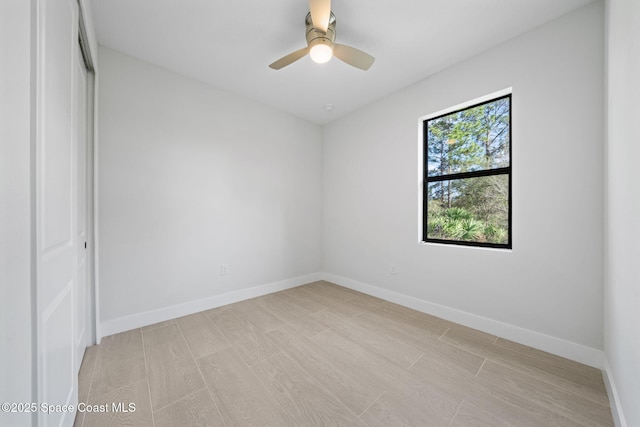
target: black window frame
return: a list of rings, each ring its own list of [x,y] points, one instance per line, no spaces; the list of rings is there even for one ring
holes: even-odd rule
[[[499,96],[423,120],[423,188],[422,239],[424,243],[434,243],[451,245],[507,249],[512,249],[512,140],[512,130],[513,126],[512,115],[512,93]],[[428,176],[428,159],[429,155],[428,146],[428,122],[453,114],[454,114],[496,101],[507,98],[509,102],[509,166],[505,167],[467,172],[461,172],[432,176]],[[508,240],[505,244],[485,242],[480,242],[457,240],[428,238],[428,187],[430,183],[437,182],[491,176],[497,175],[507,175],[508,179]]]

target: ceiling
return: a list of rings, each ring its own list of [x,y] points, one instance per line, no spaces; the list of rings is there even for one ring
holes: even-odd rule
[[[589,3],[594,0],[332,0],[332,10],[337,17],[336,42],[353,46],[376,57],[376,61],[368,72],[356,69],[334,58],[326,64],[314,64],[308,56],[278,71],[270,69],[268,65],[286,54],[306,46],[304,20],[308,10],[308,0],[92,0],[93,15],[99,44],[273,107],[319,124],[325,124],[399,89],[410,85],[444,68]],[[326,104],[334,105],[333,112],[325,111]]]

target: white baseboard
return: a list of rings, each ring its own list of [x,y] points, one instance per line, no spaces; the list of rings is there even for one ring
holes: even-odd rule
[[[100,322],[100,334],[97,338],[97,343],[103,337],[187,315],[233,303],[284,290],[317,281],[322,279],[322,273],[313,273],[306,275],[261,285],[183,303],[154,310]]]
[[[343,277],[328,273],[313,273],[307,275],[239,290],[132,315],[100,322],[98,344],[102,337],[191,314],[298,286],[320,280],[324,280],[426,313],[551,353],[600,369],[604,369],[603,351],[582,345],[456,309]]]
[[[603,351],[509,324],[449,307],[350,279],[329,273],[323,273],[322,278],[327,281],[376,297],[392,302],[463,325],[535,348],[603,370]]]
[[[603,373],[605,386],[609,397],[611,410],[615,426],[618,427],[627,427],[628,425],[624,416],[619,397],[615,383],[608,360],[605,355],[604,362],[604,368]]]

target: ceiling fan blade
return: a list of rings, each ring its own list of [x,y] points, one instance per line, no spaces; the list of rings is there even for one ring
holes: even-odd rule
[[[333,51],[333,55],[344,62],[348,64],[363,70],[368,70],[375,61],[374,57],[358,49],[349,46],[335,43]]]
[[[331,0],[309,0],[309,6],[312,22],[315,29],[326,33],[329,25],[331,9]]]
[[[273,69],[278,70],[300,59],[305,56],[308,52],[308,47],[300,49],[289,54],[283,57],[268,66]]]

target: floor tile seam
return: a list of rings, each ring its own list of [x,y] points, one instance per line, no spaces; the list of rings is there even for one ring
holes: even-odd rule
[[[209,355],[204,356],[199,359],[196,359],[190,347],[182,329],[178,322],[176,322],[181,335],[190,354],[202,381],[205,387],[191,394],[193,395],[205,389],[206,389],[213,403],[220,418],[226,427],[226,424],[217,403],[213,397],[207,383],[206,379],[203,374],[200,368],[199,360],[205,357],[208,357]],[[181,399],[187,398],[186,396]],[[218,353],[215,352],[211,354]],[[179,398],[176,402],[180,400]]]
[[[295,300],[299,300],[301,307],[304,303],[305,299],[309,300],[315,304],[322,306],[323,308],[319,310],[311,312],[309,312],[309,314],[313,314],[323,310],[324,309],[328,308],[325,304],[321,303],[312,298],[306,297],[302,297],[298,296],[294,293],[292,293],[286,294],[291,297]]]
[[[231,343],[225,346],[226,347],[219,348],[215,350],[196,357],[194,353],[192,353],[195,360],[197,361],[205,357],[207,357],[215,354],[228,349],[232,347]]]
[[[310,294],[310,296],[306,297],[308,300],[325,308],[327,308],[336,309],[337,307],[332,304],[322,300],[322,298],[317,298],[317,296],[312,293],[313,292],[306,292]],[[316,298],[313,297],[316,296]]]
[[[495,362],[497,361],[488,356],[484,353],[476,350],[468,348],[467,346],[461,345],[454,341],[440,340],[438,341],[440,341],[451,346],[470,354],[478,357],[484,359]]]
[[[224,333],[222,329],[208,316],[204,315],[216,331],[218,331],[220,334],[224,339],[228,345],[228,346],[224,348],[227,348],[232,345],[232,343]]]
[[[466,352],[500,365],[509,368],[533,378],[537,379],[551,385],[556,386],[580,396],[586,397],[596,403],[603,404],[597,400],[595,400],[587,394],[583,393],[579,393],[566,387],[555,384],[544,379],[531,372],[534,368],[527,369],[514,362],[510,364],[506,363],[492,355],[487,355],[486,352],[481,352],[470,349],[464,345],[460,345],[456,342],[442,340],[442,342],[446,343]],[[540,369],[541,372],[545,372],[554,377],[555,378],[562,378],[562,377],[547,371]],[[580,384],[574,383],[575,385],[580,387]],[[571,382],[568,378],[564,380]]]
[[[428,357],[427,352],[422,347],[418,347],[411,342],[398,337],[393,333],[389,331],[379,330],[372,330],[373,332],[378,333],[407,345],[408,345],[423,353],[409,368],[402,368],[408,370],[412,367],[423,357]],[[443,340],[440,340],[440,338],[431,337],[429,338],[438,341],[444,344],[465,352],[469,354],[483,359],[483,364],[487,358],[480,354],[471,351],[463,347],[451,342]],[[390,360],[367,346],[360,344],[350,338],[348,338],[360,345],[381,356],[388,360]],[[443,337],[446,331],[440,336]]]
[[[449,341],[442,339],[451,328],[449,326],[437,339],[437,340],[479,357],[484,359],[482,364],[483,366],[486,360],[490,360],[499,363],[499,360],[491,357],[488,357],[480,352],[473,351],[465,347]],[[541,360],[527,353],[511,349],[496,343],[502,337],[498,336],[495,336],[494,342],[491,344],[503,349],[511,350],[519,354],[539,360]],[[575,391],[568,389],[566,391],[571,391],[580,396],[583,396],[588,398],[596,403],[603,404],[600,402],[583,393],[575,393]],[[536,378],[535,376],[521,369],[517,369],[515,365],[511,368],[520,372],[525,373],[530,376]],[[381,332],[385,335],[389,336],[402,342],[406,342],[395,337],[389,333]],[[360,313],[357,317],[367,313]],[[479,372],[481,370],[477,370],[476,377]],[[504,366],[508,366],[502,363],[500,364]],[[555,385],[555,384],[544,381],[550,384]],[[410,342],[406,344],[412,345]],[[419,347],[418,350],[422,350]],[[567,388],[563,387],[561,388],[565,389]]]
[[[219,415],[226,427],[227,425],[224,418],[212,391],[205,378],[204,383],[214,404],[215,405]],[[238,360],[245,365],[246,368],[251,371],[251,368],[246,362],[240,355],[233,344],[231,346],[219,351],[219,352],[227,350],[233,351],[236,360]],[[196,360],[196,364],[200,373],[204,377],[200,369],[200,365]],[[212,356],[210,355],[197,359],[199,360]],[[219,353],[217,352],[212,354]]]
[[[195,391],[181,397],[175,400],[163,405],[157,409],[151,408],[153,413],[156,413],[165,409],[168,407],[188,398],[193,396],[198,393],[202,392],[203,390],[207,390],[207,387],[205,382],[205,386]]]
[[[266,362],[275,357],[284,354],[284,349],[279,349],[278,351],[264,358],[259,360],[252,364],[248,364],[248,367],[253,370],[254,367],[261,363]],[[286,356],[290,358],[290,357],[291,356],[287,355]]]
[[[271,401],[276,404],[279,409],[288,416],[288,411],[283,407],[274,394],[270,389],[263,379],[255,372],[253,366],[254,366],[263,361],[258,361],[252,365],[248,365],[245,361],[245,363],[248,367],[248,369],[270,398]],[[293,421],[293,417],[286,419],[289,421]],[[271,357],[275,355],[269,356]]]
[[[265,332],[257,331],[258,335],[262,337],[262,339],[266,341],[273,352],[273,354],[254,361],[251,363],[247,362],[241,354],[240,348],[236,347],[236,345],[230,340],[228,340],[234,350],[240,357],[245,364],[250,368],[257,363],[259,363],[283,351],[277,348],[276,344],[270,336],[266,335],[270,332],[276,331],[279,329],[290,325],[287,323],[284,324],[279,326],[278,327]]]
[[[437,340],[444,336],[449,329],[445,329],[441,334],[438,334],[423,325],[418,325],[406,322],[400,319],[395,318],[382,315],[378,313],[371,311],[367,311],[351,317],[362,317],[368,315],[377,317],[386,324],[387,323],[391,323],[398,327],[408,329],[409,331],[414,330],[420,331],[422,334],[426,334],[428,338]],[[384,334],[388,335],[391,333],[386,333]],[[395,335],[391,335],[391,336],[395,338]],[[367,320],[365,317],[365,323]]]
[[[414,362],[409,365],[409,367],[405,368],[407,370],[411,372],[412,372],[411,369],[414,365],[424,357],[427,355],[425,354],[427,353],[423,352],[422,353]]]
[[[139,328],[143,333],[146,332],[153,331],[153,330],[168,326],[172,326],[171,325],[176,323],[177,318],[173,318],[162,322],[156,322],[159,323],[163,323],[167,322],[167,324],[159,325],[155,325],[155,324],[144,326],[140,328]]]
[[[460,408],[466,401],[469,405],[474,406],[478,409],[483,413],[489,416],[497,419],[503,423],[503,425],[508,425],[511,423],[503,417],[502,413],[498,413],[492,412],[487,408],[483,407],[476,402],[475,403],[467,398],[462,400]],[[503,402],[517,408],[519,408],[509,402],[503,400]],[[498,396],[494,398],[499,399]],[[524,410],[528,413],[530,412]]]
[[[309,317],[319,323],[325,327],[324,329],[313,334],[308,336],[308,337],[305,335],[306,338],[312,338],[322,333],[332,329],[332,327],[314,317],[313,316],[318,313],[320,313],[324,311],[330,311],[330,308],[326,307],[324,307],[324,308],[316,312],[307,315]]]
[[[360,298],[362,297],[358,295],[354,295],[352,298],[346,299],[345,298],[345,302],[350,302],[356,299]]]
[[[232,345],[226,337],[225,338],[227,341],[228,345],[225,347],[203,355],[199,357],[196,357],[191,346],[186,338],[186,336],[183,330],[182,326],[180,326],[179,322],[176,322],[177,325],[185,344],[186,344],[187,349],[191,355],[197,366],[197,360],[210,355],[218,352],[230,347]],[[213,327],[217,328],[219,330],[216,325],[211,322]],[[207,320],[211,320],[208,318],[207,316]]]
[[[281,327],[282,325],[274,328],[263,331],[260,326],[251,319],[252,317],[250,313],[246,313],[241,310],[236,310],[240,317],[252,324],[255,329],[262,334],[264,334],[277,329]],[[261,304],[259,304],[261,307],[279,320],[287,325],[287,322],[283,319],[278,316],[266,307]]]
[[[345,301],[335,297],[325,295],[317,291],[311,290],[304,290],[305,293],[310,294],[306,298],[314,303],[318,304],[326,308],[339,308],[335,303],[339,305],[342,303],[346,303]]]
[[[595,400],[589,396],[583,393],[580,393],[565,387],[565,386],[553,383],[535,375],[533,375],[526,371],[521,370],[516,367],[505,364],[499,361],[488,358],[485,359],[489,361],[498,365],[515,371],[528,377],[541,382],[547,385],[554,387],[563,391],[569,393],[573,396],[584,398],[592,403],[596,404],[603,407],[610,408],[610,404],[605,404],[597,400]],[[551,376],[557,377],[555,374]],[[478,375],[480,372],[478,370]]]
[[[335,372],[339,370],[344,368],[340,364],[336,365],[331,359],[326,357],[321,353],[316,353],[315,355],[323,364],[327,366]],[[326,388],[318,381],[314,380],[317,384],[329,393],[341,403],[345,407],[356,417],[360,416],[354,412],[349,405],[337,396],[330,390]],[[312,378],[307,369],[295,360],[295,358],[290,354],[286,348],[282,352],[297,365],[306,373]],[[361,414],[364,413],[365,409]]]
[[[325,328],[324,329],[317,332],[311,335],[307,336],[303,334],[304,337],[308,339],[311,339],[315,337],[332,329],[331,327],[326,325],[321,322],[319,322],[325,326]]]
[[[370,311],[365,309],[361,307],[354,306],[350,306],[353,307],[357,312],[355,314],[347,315],[345,314],[346,316],[350,318],[354,318],[360,314],[369,313]],[[349,304],[349,300],[344,303]],[[357,311],[357,310],[361,310],[359,311]]]
[[[387,390],[383,390],[378,396],[376,399],[375,399],[358,415],[357,416],[360,420],[364,422],[361,417],[377,402],[388,392]]]
[[[110,348],[115,347],[121,346],[121,344],[115,344],[110,342],[115,339],[111,338],[121,334],[131,334],[137,331],[137,332],[142,333],[142,328],[133,328],[133,329],[125,331],[102,338],[101,342],[98,346],[103,351],[101,352],[107,351],[111,351]],[[99,351],[96,357],[99,357],[102,353]]]
[[[180,328],[178,323],[176,320],[174,323],[154,328],[148,331],[141,331],[142,337],[142,342],[143,350],[150,349],[155,348],[153,347],[158,347],[158,345],[146,345],[144,337],[146,333],[158,331],[158,330],[167,328],[174,327],[174,326]]]
[[[488,360],[501,366],[506,367],[543,382],[562,389],[577,395],[582,396],[596,403],[602,404],[603,403],[594,399],[587,394],[578,392],[563,385],[557,384],[549,381],[534,371],[539,371],[547,374],[553,377],[573,384],[578,387],[584,387],[581,384],[573,382],[569,379],[560,376],[551,372],[541,369],[527,368],[523,367],[516,363],[509,364],[502,361],[502,360],[491,357],[487,357]],[[608,398],[604,393],[604,397]]]
[[[96,352],[93,363],[93,365],[90,369],[91,375],[92,378],[93,376],[93,374],[97,365],[98,355],[98,348],[95,349]],[[83,355],[83,362],[84,360],[84,353]],[[81,370],[82,368],[82,361],[81,363]],[[86,353],[86,348],[85,350],[85,355]],[[96,347],[98,347],[97,345]],[[87,348],[89,348],[88,346]]]
[[[305,307],[296,301],[292,302],[284,300],[282,302],[286,307],[284,308],[291,310],[292,312],[296,312],[296,314],[302,316],[306,316],[308,317],[325,309],[327,308],[323,306],[322,305],[322,309],[312,312],[311,312],[304,308]]]
[[[219,327],[218,328],[222,333],[222,334],[227,341],[230,345],[230,346],[235,348],[234,339],[230,338],[230,334],[225,333],[225,328]],[[243,336],[246,334],[242,334]]]
[[[419,349],[412,345],[403,341],[396,339],[391,336],[386,336],[412,348],[421,353],[415,361],[411,363],[409,367],[398,364],[397,361],[393,360],[386,355],[381,353],[378,349],[372,346],[367,343],[362,342],[342,332],[345,329],[349,329],[348,325],[343,328],[337,330],[337,327],[332,327],[328,329],[346,339],[347,339],[380,357],[383,358],[399,368],[407,370],[421,358],[425,353],[423,350]],[[357,333],[353,335],[358,336]]]
[[[436,339],[444,342],[447,342],[443,340],[442,339],[451,328],[449,327]]]
[[[353,316],[351,317],[356,318],[360,318],[364,315],[371,313],[375,314],[374,312],[370,311],[368,312],[363,312]]]
[[[273,349],[273,353],[270,354],[259,359],[255,360],[251,362],[244,360],[244,356],[240,353],[240,349],[233,346],[234,351],[236,352],[243,361],[247,367],[251,368],[257,364],[269,358],[282,352],[282,350],[274,348]],[[269,339],[269,337],[265,336],[265,339]],[[275,345],[274,343],[271,344]]]
[[[256,326],[256,327],[260,333],[260,334],[265,335],[265,334],[279,329],[284,326],[289,325],[290,325],[290,323],[285,321],[284,320],[279,318],[279,320],[282,320],[283,324],[276,327],[271,328],[263,331],[261,330]]]
[[[198,367],[197,360],[194,355],[192,349],[191,349],[184,333],[181,326],[178,324],[177,326],[184,344],[188,352],[191,357],[191,359],[198,369],[204,384],[206,384],[206,382],[204,382],[204,378]]]
[[[370,353],[386,362],[410,375],[415,375],[415,373],[408,368],[402,367],[398,365],[394,362],[387,358],[386,356],[382,355],[366,346],[351,338],[342,334],[338,334],[343,338],[351,342],[355,345]],[[388,385],[388,379],[382,377],[381,380],[385,385],[386,388]],[[335,363],[331,362],[331,360],[326,361],[333,366],[337,365]],[[378,362],[373,362],[377,365],[378,365]]]
[[[147,388],[149,405],[151,416],[152,421],[152,425],[155,427],[155,419],[153,405],[151,397],[150,383],[148,379],[147,378],[146,385],[147,383]]]
[[[424,345],[420,347],[416,345],[414,343],[397,336],[396,334],[382,330],[366,327],[368,326],[364,325],[362,327],[374,333],[382,335],[387,338],[405,345],[425,354],[427,353],[423,348],[423,346],[427,347],[429,346],[428,344],[420,342]],[[430,338],[437,341],[437,338]]]
[[[366,318],[365,321],[365,325],[362,325],[362,327],[374,333],[379,334],[391,339],[399,342],[405,345],[407,345],[419,351],[424,352],[422,348],[417,346],[412,342],[401,337],[396,333],[392,331],[388,331],[381,329],[377,329],[374,327],[370,327],[366,325]],[[429,336],[428,339],[438,340],[438,338],[433,336]],[[372,312],[365,312],[361,314],[368,314]],[[361,317],[359,315],[353,317]]]
[[[90,376],[88,384],[88,388],[86,396],[87,402],[77,402],[79,403],[83,403],[88,404],[89,399],[91,392],[93,382],[93,378],[95,374],[97,364],[98,356],[98,348],[96,348],[96,354],[94,359],[93,368],[90,373]],[[79,427],[84,427],[85,415],[84,411],[81,415],[82,416],[82,420]],[[76,416],[77,418],[78,414],[76,411]],[[75,418],[74,420],[74,425],[75,423]],[[83,358],[84,360],[84,356],[83,354]],[[86,349],[85,352],[86,354]]]
[[[205,381],[205,388],[207,392],[208,395],[213,403],[216,410],[224,426],[227,427],[227,423],[222,415],[222,413],[220,410],[215,398],[214,397],[211,390]]]
[[[541,410],[562,419],[568,420],[578,425],[585,427],[595,427],[595,424],[586,423],[581,420],[575,419],[575,414],[579,414],[581,413],[570,408],[566,409],[552,404],[550,405],[544,403],[536,400],[532,400],[526,393],[517,393],[509,392],[509,394],[513,394],[525,400],[529,408],[522,407],[516,404],[509,399],[491,392],[491,395],[495,398],[497,398],[506,403],[517,408],[521,408],[534,417],[539,419],[539,412],[530,409],[531,406],[535,406],[539,410]],[[503,419],[500,417],[495,415],[499,419]]]
[[[293,358],[283,350],[281,353],[283,354],[297,366],[301,372],[305,374],[305,375],[314,386],[322,390],[328,394],[332,397],[351,413],[354,417],[358,418],[358,414],[357,414],[341,399],[312,376],[308,371],[308,370],[301,365]],[[276,398],[273,394],[268,388],[268,386],[254,371],[253,374],[257,377],[259,382],[264,386],[271,395],[273,399],[277,402]],[[324,361],[332,366],[331,362],[323,358],[323,362]],[[253,367],[257,365],[257,363],[249,368],[253,371]],[[270,356],[269,358],[276,356],[274,355]]]
[[[478,369],[474,376],[475,377],[477,378],[480,373],[480,372],[484,366],[487,361],[487,358],[484,358],[481,365]]]
[[[188,317],[192,316],[201,315],[203,316],[205,321],[211,324],[208,326],[212,326],[217,328],[209,316],[206,315],[204,311],[200,311],[192,314],[188,316],[182,316],[184,317]],[[175,325],[177,325],[182,331],[183,335],[186,341],[186,336],[184,333],[184,329],[182,325],[180,324],[182,323],[179,319],[183,318],[182,317],[180,318],[176,318]],[[198,328],[194,328],[192,329],[196,329]]]
[[[94,370],[91,373],[91,377],[89,381],[89,388],[87,392],[87,398],[86,396],[87,402],[84,403],[88,403],[89,399],[91,396],[91,391],[93,387],[93,383],[97,366],[97,353],[96,356],[96,366],[94,366]],[[83,425],[84,423],[84,417],[83,419]]]
[[[555,358],[575,364],[588,369],[592,369],[596,371],[600,370],[584,364],[552,353],[547,352],[543,350],[520,343],[516,341],[511,341],[503,337],[499,336],[494,344],[499,347],[521,354],[546,363],[555,363],[547,360],[543,357],[545,356]],[[518,344],[518,346],[514,347],[510,347],[506,345],[498,343],[501,340]],[[542,353],[542,356],[537,356],[536,353]],[[526,347],[523,349],[518,349],[519,346]],[[527,352],[528,348],[534,351],[532,352]]]
[[[236,345],[232,343],[232,345],[228,348],[232,349],[235,354],[235,355],[245,366],[247,368],[251,370],[252,366],[262,361],[263,359],[258,360],[253,363],[251,363],[247,362],[241,354],[241,353],[240,349],[236,347]]]
[[[140,357],[139,353],[138,355],[131,355],[124,357],[120,355],[115,355],[115,358],[113,355],[109,357],[101,356],[100,357],[96,356],[96,366],[101,365],[109,365],[122,362],[124,360],[131,360],[136,359]],[[144,348],[144,342],[141,347]]]
[[[394,321],[403,323],[410,326],[425,330],[424,325],[429,325],[433,327],[439,327],[444,328],[444,332],[440,335],[443,335],[450,329],[452,324],[458,326],[464,326],[431,315],[414,310],[413,311],[419,315],[422,314],[433,318],[422,318],[413,314],[405,313],[399,313],[388,308],[380,310],[388,315],[388,318]],[[370,311],[371,313],[378,314],[378,312]],[[402,319],[404,316],[405,320]]]
[[[506,349],[536,360],[542,363],[548,364],[552,364],[559,369],[566,369],[550,361],[546,360],[542,357],[536,356],[532,354],[525,351],[518,350],[513,348],[507,347],[497,342],[493,344],[502,349]],[[548,353],[553,356],[558,357],[564,360],[584,366],[588,368],[596,371],[601,375],[601,371],[596,368],[592,368],[587,365],[583,365],[578,362]],[[587,378],[591,378],[591,375],[586,376],[581,373],[576,371],[575,369],[570,368],[565,370],[567,370],[579,376]],[[534,350],[540,351],[545,352],[532,347],[530,347]],[[499,339],[502,337],[498,337]]]
[[[90,400],[90,398],[95,399],[99,398],[108,394],[118,391],[135,383],[144,380],[148,381],[149,378],[147,369],[146,364],[143,359],[145,367],[144,377],[132,380],[129,378],[126,383],[119,387],[111,389],[105,392],[103,392],[94,396],[91,395],[91,391],[94,390],[93,383],[95,379],[95,375],[92,379],[90,388],[89,392],[87,396],[87,400]],[[130,359],[125,359],[128,360]]]
[[[89,397],[93,398],[88,400],[98,400],[98,399],[110,394],[120,392],[124,389],[133,385],[140,382],[145,381],[148,385],[148,377],[137,379],[121,386],[95,396],[89,396]]]
[[[134,357],[120,358],[116,360],[110,361],[103,361],[99,364],[103,367],[109,367],[120,364],[120,365],[124,364],[128,362],[135,361],[140,359],[144,359],[144,355],[139,355]],[[98,365],[95,366],[98,367]],[[94,373],[95,375],[95,370]]]
[[[438,339],[443,342],[447,343],[467,352],[507,367],[526,374],[535,378],[535,375],[531,374],[529,370],[520,366],[521,364],[515,361],[510,365],[506,363],[502,362],[502,360],[491,355],[487,355],[486,352],[479,352],[469,349],[462,345],[457,344],[457,342],[453,342],[442,339],[446,333],[446,332]],[[507,350],[532,359],[545,364],[551,363],[528,353],[503,346],[497,343],[500,338],[505,339],[497,335],[494,343],[490,344],[490,346],[494,346],[501,350]],[[584,378],[588,378],[581,374],[570,369],[567,370],[559,366],[555,365],[556,368],[570,372]],[[536,369],[539,371],[548,373],[555,377],[562,378],[557,375],[543,369]],[[539,379],[553,385],[556,385],[540,378]],[[533,371],[537,370],[534,368],[529,368]],[[568,378],[567,381],[571,381]],[[580,395],[584,394],[578,393]]]
[[[569,419],[565,414],[560,414],[540,404],[529,399],[526,399],[527,405],[523,406],[516,404],[509,399],[489,391],[487,392],[491,398],[499,400],[503,405],[507,405],[511,409],[520,410],[536,421],[536,425],[547,426],[550,424],[542,424],[542,419],[550,415],[567,421],[574,422],[569,426],[582,425],[574,420]],[[482,402],[475,400],[471,400],[467,399],[470,403],[482,408]],[[501,417],[493,414],[491,414],[499,419],[503,419]],[[554,425],[567,425],[564,423],[559,424],[551,424]]]
[[[82,419],[78,427],[84,427],[85,413],[86,412],[82,412],[82,413],[76,411],[76,416],[74,419],[73,427],[74,425],[75,427],[75,420],[78,416],[82,416]]]
[[[453,423],[458,413],[464,402],[464,399],[462,399],[458,405],[458,406],[448,425],[448,427],[450,427]]]
[[[326,311],[330,310],[329,307],[323,307],[322,309],[312,313],[309,313],[307,316],[311,317],[315,315],[324,311]]]
[[[162,370],[169,368],[175,363],[184,360],[188,361],[190,356],[194,360],[195,360],[191,351],[186,343],[182,343],[180,347],[184,346],[186,351],[180,351],[180,353],[171,353],[171,357],[167,360],[162,359],[158,360],[157,358],[154,360],[153,367]],[[152,357],[148,356],[147,365],[147,378],[150,371],[151,365],[151,358]],[[155,352],[163,350],[161,349],[157,349],[151,348],[150,350]]]
[[[234,341],[230,336],[229,334],[225,332],[226,327],[225,329],[217,323],[216,320],[210,317],[211,320],[214,324],[222,333],[225,338],[231,345],[235,350],[235,346]],[[261,334],[261,333],[252,323],[247,320],[242,316],[240,316],[232,310],[224,310],[227,311],[231,311],[231,317],[235,317],[250,323],[253,329],[257,330],[257,332]],[[241,338],[247,335],[244,330],[240,338]]]
[[[151,414],[152,425],[155,427],[155,422],[153,406],[151,395],[149,376],[149,368],[147,360],[146,349],[144,343],[144,338],[142,328],[140,330],[142,345],[144,364],[146,381],[149,405],[150,410]]]
[[[260,301],[260,306],[267,311],[272,315],[277,318],[281,321],[286,324],[291,324],[291,322],[284,318],[280,316],[272,310],[265,304],[261,302]],[[262,332],[264,333],[269,332],[273,330],[279,329],[281,326],[280,327],[272,329],[269,331]]]

